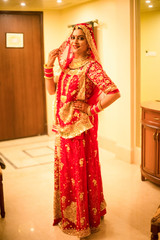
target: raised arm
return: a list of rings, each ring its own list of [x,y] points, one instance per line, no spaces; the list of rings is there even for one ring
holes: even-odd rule
[[[44,70],[46,86],[48,93],[51,95],[55,94],[56,89],[56,85],[54,81],[54,77],[53,68],[56,57],[58,57],[59,49],[55,49],[50,52],[48,57],[48,61],[46,65],[44,65]]]

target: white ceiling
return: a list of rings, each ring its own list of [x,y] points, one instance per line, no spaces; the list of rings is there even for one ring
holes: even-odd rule
[[[63,9],[65,8],[70,7],[81,4],[87,2],[100,1],[98,0],[62,0],[62,3],[57,3],[57,0],[0,0],[0,10],[16,10],[20,11],[22,10],[27,11],[50,10],[54,10]],[[137,0],[140,1],[141,7],[141,12],[149,11],[160,10],[160,0],[150,0],[152,5],[153,5],[153,8],[148,8],[149,3],[148,5],[146,2],[146,0]],[[21,1],[26,3],[26,6],[24,7],[20,6]]]
[[[150,3],[146,3],[146,0],[140,0],[141,6],[141,12],[152,11],[160,10],[160,0],[150,0]],[[151,8],[148,7],[148,5],[153,5],[153,7]]]
[[[74,6],[77,5],[87,2],[96,1],[94,0],[62,0],[62,3],[57,3],[57,0],[0,0],[0,10],[24,10],[28,11],[35,10],[54,10],[61,9]],[[21,1],[26,3],[26,6],[24,7],[20,6]]]

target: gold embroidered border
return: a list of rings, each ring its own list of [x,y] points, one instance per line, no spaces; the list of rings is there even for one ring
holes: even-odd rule
[[[54,219],[57,219],[62,218],[61,210],[60,201],[60,194],[59,190],[55,190],[57,191],[54,191],[54,207],[53,208],[54,212],[53,216],[54,214]]]
[[[106,90],[103,92],[106,94],[113,91],[117,89],[117,87],[113,82],[112,84],[108,86]]]
[[[80,238],[89,236],[91,233],[91,229],[89,228],[77,231],[76,229],[64,229],[60,223],[59,226],[63,232],[70,235],[79,237]]]
[[[107,201],[103,200],[100,205],[100,211],[103,211],[107,206],[106,202]]]
[[[71,125],[66,126],[63,128],[59,128],[57,127],[58,130],[60,135],[64,138],[72,138],[81,134],[85,131],[92,128],[93,126],[89,119],[88,115],[87,115],[84,113],[80,113],[81,115],[80,119],[78,121]]]
[[[75,202],[70,202],[72,203],[68,206],[66,208],[63,212],[65,218],[67,219],[75,224],[77,223],[77,203]]]
[[[90,228],[88,226],[88,228],[80,230],[79,231],[75,229],[64,229],[62,225],[61,224],[60,222],[59,226],[61,230],[65,233],[69,235],[76,236],[80,238],[86,237],[90,235],[92,233],[98,232],[100,229],[100,225],[96,226],[98,227]]]

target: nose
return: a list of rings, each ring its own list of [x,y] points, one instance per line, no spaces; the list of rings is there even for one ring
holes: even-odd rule
[[[74,43],[77,43],[78,42],[78,38],[76,37],[75,36]]]

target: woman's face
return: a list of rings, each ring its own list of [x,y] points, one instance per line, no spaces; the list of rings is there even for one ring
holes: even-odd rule
[[[72,34],[71,39],[70,41],[73,52],[75,56],[75,57],[79,57],[82,56],[80,57],[86,56],[88,47],[88,45],[84,32],[80,29],[75,29]]]

